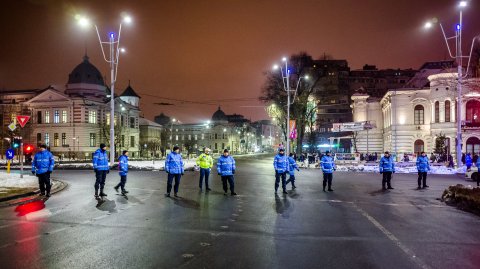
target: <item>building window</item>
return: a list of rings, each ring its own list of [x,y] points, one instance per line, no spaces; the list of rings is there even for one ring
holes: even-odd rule
[[[54,133],[54,147],[58,147],[59,145],[59,137],[58,133]]]
[[[477,153],[480,152],[480,139],[476,137],[473,136],[473,137],[468,138],[466,142],[466,151],[467,153],[471,153],[472,155]]]
[[[62,111],[62,123],[67,123],[68,119],[67,118],[67,111],[63,110],[65,111]]]
[[[50,123],[50,111],[45,111],[45,122],[46,124]]]
[[[125,146],[125,135],[121,135],[121,147],[124,148]]]
[[[135,128],[135,118],[134,117],[130,117],[130,128]]]
[[[66,133],[62,133],[62,146],[65,147],[66,145]]]
[[[225,149],[225,143],[222,143],[222,149]]]
[[[106,113],[106,117],[105,115],[106,121],[106,125],[108,125],[109,127],[110,123],[110,113]]]
[[[130,139],[130,147],[135,147],[135,136],[131,136]]]
[[[203,132],[201,135],[201,139],[204,140],[205,138],[205,134]]]
[[[60,114],[59,110],[55,110],[54,113],[54,123],[59,123],[60,121]]]
[[[419,140],[421,139],[414,141],[414,153],[417,153],[415,154],[420,155],[424,150],[424,144],[423,140]]]
[[[439,101],[436,101],[434,106],[435,113],[434,118],[435,116],[435,122],[437,123],[441,122],[440,121],[439,117],[440,113]]]
[[[175,140],[178,141],[179,140],[179,136],[177,135],[175,135]]]
[[[89,112],[89,121],[87,122],[94,124],[98,123],[97,122],[97,111],[91,110]]]
[[[194,140],[197,141],[198,139],[198,137],[196,133],[194,136]]]
[[[42,124],[42,112],[41,111],[37,111],[37,122],[38,124]]]
[[[90,133],[90,147],[96,147],[96,134],[94,133]]]
[[[215,150],[219,149],[218,148],[218,144],[216,142],[215,144]]]
[[[188,140],[191,140],[192,138],[190,134],[188,136]]]
[[[214,139],[218,139],[218,136],[216,132],[214,135]]]
[[[125,118],[124,115],[121,115],[120,120],[120,126],[123,127],[124,125]]]
[[[423,125],[424,123],[424,107],[421,105],[416,105],[414,109],[414,124],[417,125]]]
[[[451,114],[451,103],[448,99],[446,102],[445,100],[445,122],[450,122]]]
[[[49,138],[49,134],[47,133],[45,133],[45,143],[48,147],[49,145],[49,141],[50,143]]]
[[[37,133],[37,145],[41,144],[42,137],[41,133]]]
[[[474,100],[469,100],[466,104],[466,121],[469,123],[480,123],[480,101]]]

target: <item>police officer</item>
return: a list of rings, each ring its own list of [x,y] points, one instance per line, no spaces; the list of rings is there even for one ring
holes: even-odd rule
[[[205,183],[206,191],[210,191],[209,184],[209,177],[213,163],[213,159],[211,155],[210,154],[210,149],[205,147],[205,151],[198,157],[196,162],[199,166],[200,168],[200,172],[199,185],[200,191],[202,191],[203,179],[204,177],[205,179]]]
[[[480,171],[480,158],[478,158],[476,164],[478,170]],[[477,181],[477,186],[480,186],[480,176],[477,175],[476,179]]]
[[[117,193],[120,187],[121,189],[121,193],[124,195],[128,193],[129,193],[125,188],[126,180],[127,182],[128,164],[128,152],[127,150],[123,150],[122,154],[119,158],[119,163],[118,167],[119,169],[120,181],[114,188]]]
[[[428,188],[430,186],[426,185],[427,173],[430,169],[429,160],[425,152],[421,152],[421,156],[418,157],[416,163],[417,168],[418,172],[418,189],[424,188]]]
[[[471,167],[473,162],[472,159],[471,154],[469,153],[467,153],[465,158],[465,162],[467,169],[467,171],[469,171]]]
[[[290,175],[288,180],[287,180],[285,185],[288,185],[291,181],[292,186],[292,190],[296,189],[295,182],[295,170],[300,171],[294,157],[294,153],[290,153],[288,158],[289,168],[288,172],[289,174]]]
[[[230,187],[230,191],[232,196],[238,195],[235,191],[234,180],[235,169],[236,171],[235,161],[232,156],[229,155],[229,153],[228,149],[224,149],[223,155],[220,156],[217,162],[217,169],[218,175],[222,176],[221,177],[224,193],[224,195],[227,195],[228,188],[227,187],[227,180]]]
[[[95,191],[95,197],[98,198],[99,194],[98,192],[100,188],[100,196],[108,196],[103,192],[105,184],[106,176],[109,172],[109,166],[108,157],[105,144],[101,142],[99,149],[96,150],[93,155],[93,168],[96,176],[96,180],[94,185]]]
[[[379,163],[379,170],[380,174],[383,174],[382,181],[382,188],[383,190],[390,189],[394,189],[391,185],[392,172],[393,173],[395,173],[395,165],[393,159],[388,151],[386,151],[384,155],[381,159]],[[386,187],[387,184],[387,189]]]
[[[322,157],[320,162],[323,174],[323,189],[324,193],[328,183],[328,191],[332,192],[333,191],[332,187],[333,175],[333,171],[336,171],[336,167],[334,162],[334,158],[331,155],[330,151],[326,151],[325,155],[323,156]]]
[[[167,192],[165,195],[170,198],[170,194],[172,187],[173,180],[175,180],[174,191],[174,197],[178,197],[179,186],[181,177],[184,173],[184,163],[182,157],[180,153],[180,149],[178,146],[174,146],[172,152],[168,154],[165,163],[165,170],[168,174],[167,181]]]
[[[32,174],[37,176],[39,184],[40,191],[40,195],[46,195],[46,197],[50,197],[51,186],[50,175],[53,170],[54,166],[54,159],[52,154],[47,150],[47,146],[43,143],[40,147],[40,151],[35,154],[32,164]]]
[[[281,179],[282,182],[283,194],[287,194],[286,187],[286,174],[288,170],[288,160],[286,156],[285,157],[285,152],[283,148],[279,148],[278,153],[274,158],[274,162],[273,163],[275,171],[275,194],[277,193],[279,185]]]

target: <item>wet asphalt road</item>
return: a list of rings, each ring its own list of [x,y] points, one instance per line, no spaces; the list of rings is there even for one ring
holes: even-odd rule
[[[416,175],[394,175],[393,183],[396,190],[381,192],[379,174],[335,173],[334,178],[334,193],[323,193],[318,169],[303,170],[297,174],[297,190],[276,197],[273,192],[273,172],[271,159],[238,160],[236,180],[238,197],[224,196],[218,176],[211,178],[212,192],[205,194],[198,191],[197,172],[187,172],[182,179],[179,199],[164,197],[166,178],[165,172],[130,172],[127,185],[130,192],[128,199],[114,193],[113,187],[117,182],[119,174],[112,172],[107,179],[107,199],[100,206],[93,197],[93,171],[56,171],[54,176],[68,182],[69,187],[43,203],[37,202],[17,207],[0,208],[0,268],[480,268],[480,218],[445,205],[436,199],[449,184],[466,182],[455,176],[429,176],[429,190],[416,191]]]

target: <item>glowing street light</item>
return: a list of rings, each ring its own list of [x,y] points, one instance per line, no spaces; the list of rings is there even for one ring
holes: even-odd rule
[[[97,25],[95,25],[95,29],[97,34],[104,59],[106,62],[110,64],[110,81],[111,79],[110,88],[110,133],[110,165],[113,166],[115,159],[115,131],[114,127],[115,109],[115,93],[114,95],[115,87],[115,82],[117,79],[119,59],[120,52],[124,53],[126,49],[120,48],[120,41],[122,25],[122,21],[128,24],[132,22],[132,18],[128,15],[124,13],[122,16],[123,18],[119,25],[118,36],[113,32],[108,32],[108,41],[102,41]],[[77,15],[75,17],[80,27],[85,28],[90,25],[90,20],[86,17],[82,15]],[[108,60],[104,49],[104,45],[106,45],[110,48]]]
[[[468,3],[468,1],[460,1],[458,5],[460,8],[467,7]]]
[[[425,29],[429,29],[433,27],[433,23],[429,21],[425,23],[424,27]]]

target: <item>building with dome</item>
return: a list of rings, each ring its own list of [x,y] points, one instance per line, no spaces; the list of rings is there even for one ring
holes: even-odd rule
[[[32,116],[27,124],[26,129],[22,135],[24,143],[30,143],[36,145],[43,143],[47,144],[54,155],[66,158],[90,159],[93,152],[98,148],[100,143],[109,144],[110,137],[109,133],[110,127],[110,105],[109,90],[105,85],[101,72],[90,62],[88,56],[84,56],[82,62],[75,67],[70,74],[64,91],[50,87],[40,90],[12,91],[4,91],[0,93],[0,101],[11,106],[21,107],[21,113]],[[118,156],[122,150],[128,150],[131,157],[138,157],[140,152],[139,129],[139,97],[130,84],[120,96],[115,96],[115,113],[116,155]],[[11,120],[7,119],[4,124]],[[8,132],[2,135],[7,136]]]
[[[457,75],[451,67],[442,66],[435,69],[421,70],[419,74],[425,73],[424,78],[413,77],[411,87],[388,91],[382,98],[371,98],[367,93],[357,93],[352,96],[353,117],[355,122],[367,122],[375,123],[376,128],[358,132],[356,137],[357,151],[362,152],[382,152],[386,150],[396,153],[398,161],[405,155],[411,155],[416,156],[423,151],[430,153],[434,151],[436,138],[441,135],[446,135],[446,153],[455,156],[456,149],[455,145],[457,128]],[[464,80],[463,88],[460,119],[462,123],[462,152],[480,153],[480,78],[472,78]]]

